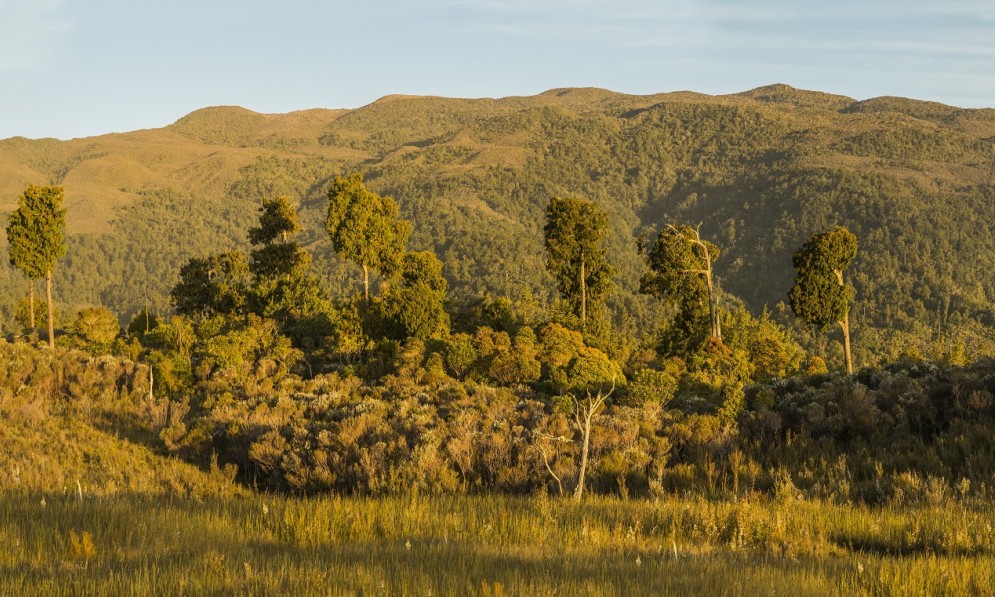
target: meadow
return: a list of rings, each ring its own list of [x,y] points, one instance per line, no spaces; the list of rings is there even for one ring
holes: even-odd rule
[[[0,586],[6,594],[398,594],[410,595],[765,594],[819,595],[986,594],[995,586],[993,503],[952,498],[944,504],[907,507],[846,505],[781,496],[779,500],[753,494],[737,501],[710,501],[691,497],[641,500],[594,496],[580,503],[546,496],[419,496],[377,498],[341,497],[295,498],[261,494],[231,499],[182,499],[128,495],[93,497],[71,491],[62,495],[8,494],[0,500]]]

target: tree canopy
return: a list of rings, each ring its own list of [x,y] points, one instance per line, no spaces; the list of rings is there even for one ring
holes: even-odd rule
[[[411,223],[398,219],[398,207],[392,197],[382,197],[368,190],[365,185],[361,174],[355,173],[348,176],[334,178],[328,192],[328,209],[325,225],[334,249],[339,256],[361,266],[364,273],[364,295],[369,303],[369,268],[383,275],[388,276],[398,269],[411,228]]]
[[[720,254],[718,247],[709,241],[701,239],[699,230],[688,225],[675,226],[670,225],[662,229],[644,256],[649,270],[640,279],[640,291],[661,299],[676,309],[676,313],[670,322],[661,339],[660,351],[668,356],[676,354],[686,356],[701,347],[707,334],[721,340],[720,316],[714,303],[716,294],[712,280],[712,263],[716,261]]]
[[[857,254],[857,237],[844,227],[838,226],[827,232],[815,235],[793,254],[793,262],[797,275],[788,295],[791,307],[795,315],[807,323],[823,330],[834,324],[839,324],[843,331],[846,369],[851,374],[853,370],[850,347],[848,314],[855,292],[852,286],[845,283],[843,273]]]
[[[603,244],[608,231],[608,217],[597,205],[584,199],[554,197],[547,206],[544,236],[547,255],[547,267],[555,279],[561,296],[569,303],[575,316],[580,319],[582,326],[586,327],[589,312],[596,311],[588,306],[602,305],[608,292],[613,288],[612,276],[614,271],[607,258],[607,252]]]
[[[21,270],[32,281],[45,277],[48,308],[48,330],[50,347],[54,349],[54,310],[51,293],[51,276],[56,261],[66,254],[64,193],[62,187],[29,185],[18,200],[18,208],[10,215],[7,231],[11,264]],[[33,289],[32,285],[32,311],[33,315]]]

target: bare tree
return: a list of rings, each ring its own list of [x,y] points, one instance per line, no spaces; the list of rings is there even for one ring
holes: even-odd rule
[[[570,394],[574,407],[573,412],[575,426],[582,434],[581,458],[578,481],[574,494],[574,500],[580,501],[584,490],[586,471],[588,461],[591,427],[593,421],[615,389],[614,378],[611,389],[607,392],[598,391],[593,397],[589,390],[585,399],[581,400],[574,395]]]
[[[555,454],[556,450],[555,443],[569,443],[571,440],[563,436],[556,436],[536,430],[534,434],[535,441],[534,445],[536,449],[542,457],[546,469],[550,475],[556,482],[559,496],[563,497],[563,487],[561,479],[553,470],[550,461],[550,455],[546,450],[550,450]]]

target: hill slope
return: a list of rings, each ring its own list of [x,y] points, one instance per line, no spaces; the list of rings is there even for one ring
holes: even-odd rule
[[[703,222],[702,231],[724,250],[716,268],[724,288],[756,309],[783,301],[793,275],[789,255],[810,235],[838,223],[850,227],[860,239],[860,252],[851,273],[859,295],[854,321],[859,343],[870,348],[894,332],[923,341],[956,330],[975,336],[991,334],[995,290],[995,109],[968,110],[902,98],[876,98],[867,101],[774,85],[738,94],[715,97],[687,92],[635,97],[597,89],[557,89],[532,97],[475,100],[390,96],[356,110],[314,110],[269,116],[230,106],[196,111],[166,128],[67,141],[12,139],[0,141],[0,211],[9,211],[28,182],[66,185],[71,236],[69,254],[58,270],[59,299],[67,305],[101,303],[127,316],[147,302],[162,309],[179,267],[191,256],[243,245],[261,197],[285,193],[301,200],[310,249],[335,292],[356,291],[356,271],[335,259],[321,226],[327,183],[332,176],[355,170],[363,172],[374,191],[393,195],[414,224],[413,248],[432,248],[442,257],[458,298],[490,292],[513,296],[525,288],[548,300],[553,288],[545,272],[541,238],[543,209],[553,195],[581,195],[596,201],[611,215],[611,255],[619,270],[619,292],[611,308],[634,328],[649,331],[653,303],[634,293],[642,266],[633,237],[665,222]],[[2,269],[7,305],[24,291],[19,275]]]

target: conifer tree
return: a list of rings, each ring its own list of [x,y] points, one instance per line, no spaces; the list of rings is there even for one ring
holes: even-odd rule
[[[54,306],[52,300],[52,272],[56,261],[66,253],[64,193],[62,187],[29,185],[18,201],[18,208],[10,215],[7,230],[11,264],[24,272],[31,282],[31,326],[35,326],[33,281],[44,277],[46,281],[46,292],[48,316],[48,339],[51,350],[55,348],[54,317]]]
[[[835,323],[840,326],[844,337],[844,358],[847,373],[854,373],[850,347],[849,312],[855,289],[844,281],[843,272],[851,263],[857,253],[857,239],[853,233],[839,225],[832,230],[815,235],[793,254],[793,263],[797,273],[794,284],[788,294],[791,307],[796,316],[823,331]]]
[[[560,293],[571,305],[581,322],[582,327],[586,329],[590,305],[602,302],[613,286],[612,280],[613,270],[607,259],[603,241],[608,231],[608,217],[594,203],[583,199],[554,197],[547,206],[544,234],[548,268],[555,278]]]

